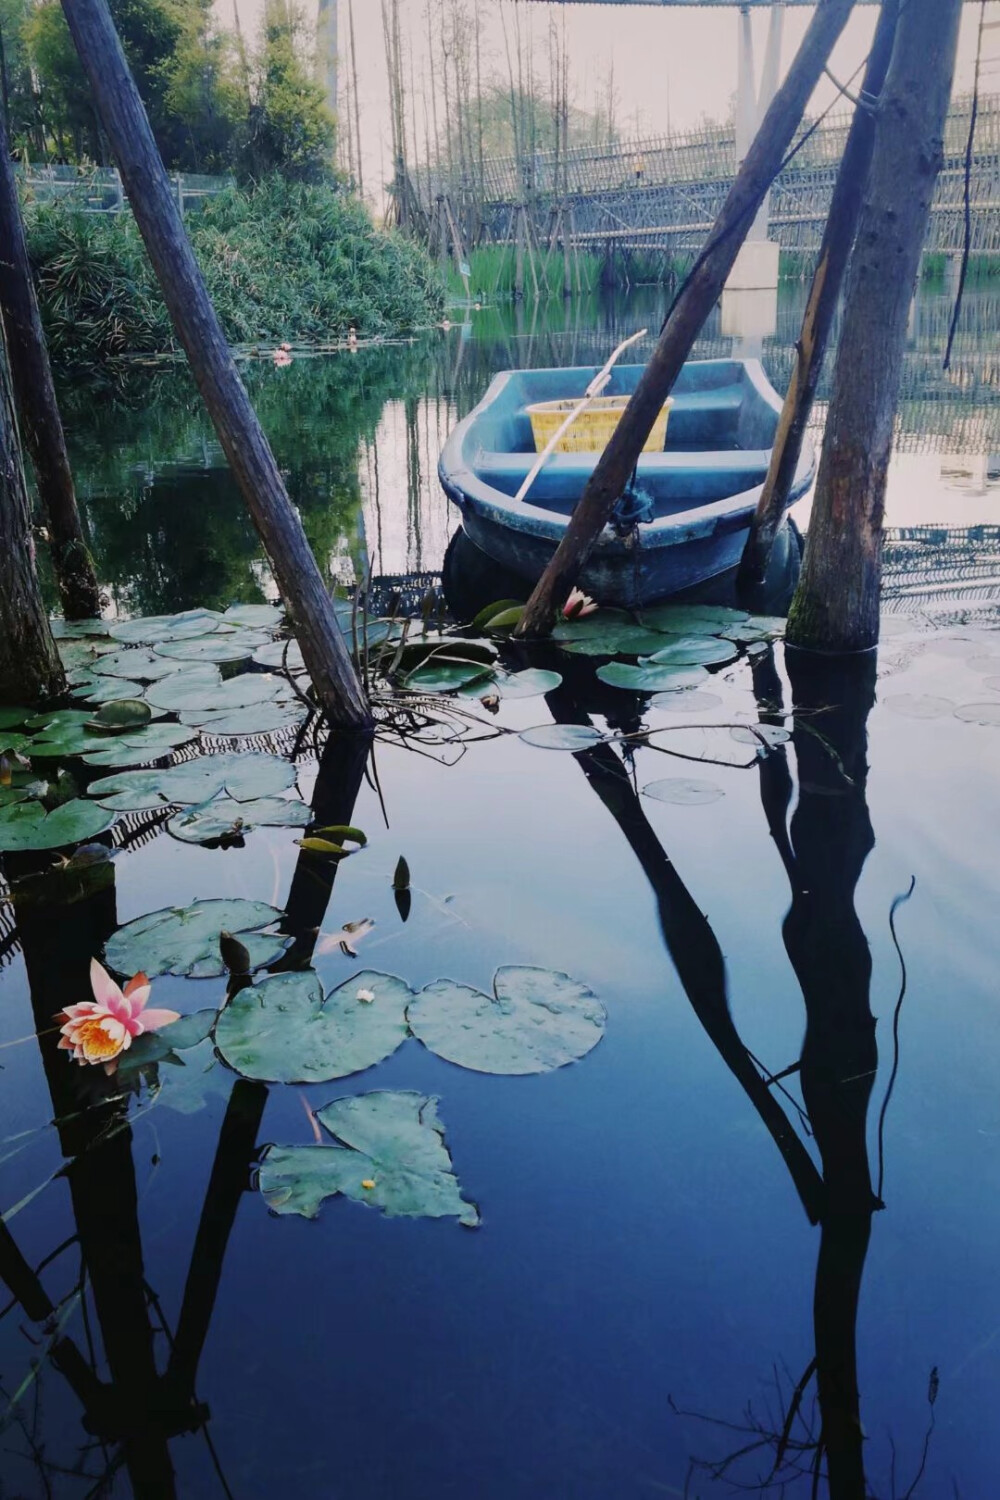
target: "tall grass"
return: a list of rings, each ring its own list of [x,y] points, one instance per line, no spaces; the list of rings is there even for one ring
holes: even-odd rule
[[[516,252],[512,245],[488,245],[473,250],[469,258],[470,274],[469,281],[471,298],[486,301],[511,297],[515,294],[516,271]],[[561,295],[563,291],[564,272],[562,249],[532,256],[541,295]],[[573,292],[577,291],[577,263],[579,267],[579,289],[584,295],[593,292],[600,282],[602,262],[600,256],[581,254],[570,258],[570,279]],[[451,297],[465,300],[465,285],[451,261],[447,275],[448,292]],[[524,289],[526,294],[534,295],[534,281],[527,253],[524,264]]]
[[[230,188],[187,219],[190,237],[227,337],[232,342],[326,342],[344,337],[352,325],[362,337],[406,330],[438,318],[444,304],[444,282],[426,254],[402,236],[377,230],[359,201],[327,187],[288,183],[275,177],[248,193]],[[27,208],[29,246],[51,353],[57,364],[79,367],[123,356],[152,355],[175,350],[172,330],[138,232],[130,213],[83,215],[54,205]]]

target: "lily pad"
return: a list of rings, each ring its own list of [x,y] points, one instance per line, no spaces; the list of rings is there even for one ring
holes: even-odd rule
[[[125,699],[137,699],[143,697],[144,689],[141,683],[113,677],[104,677],[87,672],[80,672],[70,684],[70,693],[72,697],[96,706]],[[156,709],[154,716],[161,717],[163,712]]]
[[[295,785],[295,768],[289,761],[262,753],[226,754],[207,756],[167,768],[126,772],[94,781],[87,792],[103,806],[122,811],[144,811],[172,804],[184,805],[205,803],[222,792],[240,802],[275,796]]]
[[[556,970],[524,966],[506,966],[496,972],[493,996],[446,978],[426,986],[410,1005],[406,1016],[413,1034],[432,1052],[460,1066],[480,1072],[509,1075],[522,1075],[548,1072],[584,1057],[603,1038],[606,1021],[606,1009],[588,987]]]
[[[208,635],[189,639],[169,640],[158,644],[153,648],[157,656],[176,662],[219,663],[231,663],[250,660],[256,650],[268,643],[268,636],[260,632],[238,631],[230,633],[215,632]]]
[[[214,714],[274,701],[287,692],[287,681],[268,673],[249,673],[234,677],[223,682],[216,666],[210,664],[181,672],[148,688],[145,694],[146,701],[155,706],[171,712],[194,715],[199,713]]]
[[[110,623],[100,618],[94,618],[70,621],[60,617],[53,617],[49,622],[52,635],[57,640],[92,636],[107,637]]]
[[[217,1018],[217,1012],[213,1009],[204,1009],[179,1018],[159,1031],[142,1034],[133,1041],[129,1049],[121,1055],[117,1071],[120,1077],[162,1060],[172,1053],[190,1049],[200,1044],[210,1035]]]
[[[213,632],[231,628],[223,625],[222,617],[212,610],[196,609],[172,615],[145,617],[117,623],[108,627],[108,634],[117,640],[131,644],[148,645],[200,636]]]
[[[284,619],[284,612],[276,606],[265,604],[236,604],[228,607],[222,618],[226,623],[254,629],[271,630],[281,625]]]
[[[621,610],[611,608],[601,609],[598,614],[575,618],[570,620],[562,618],[557,621],[552,630],[552,639],[562,642],[573,639],[583,639],[608,629],[635,628],[637,622],[632,616]]]
[[[282,639],[275,641],[271,641],[255,650],[252,660],[255,664],[275,670],[287,670],[295,675],[306,671],[300,645],[293,639]]]
[[[184,713],[180,715],[182,723],[195,722],[205,735],[220,737],[242,737],[273,733],[296,726],[305,716],[304,706],[296,702],[266,702],[250,707],[233,709],[229,711],[209,714],[203,710],[194,715]]]
[[[782,726],[765,723],[756,723],[752,725],[735,726],[730,729],[730,738],[735,742],[756,746],[758,754],[786,743],[791,739],[790,731]]]
[[[82,799],[73,799],[48,812],[38,801],[22,802],[0,807],[0,851],[37,851],[60,848],[94,839],[114,824],[114,813]]]
[[[955,716],[961,720],[978,724],[992,726],[1000,725],[1000,701],[985,702],[959,706],[955,711]]]
[[[33,717],[35,710],[28,708],[12,706],[8,707],[0,707],[0,731],[4,731],[17,728]]]
[[[629,623],[618,627],[612,626],[596,629],[589,635],[560,642],[561,648],[573,654],[640,656],[655,652],[666,643],[663,634],[634,623]]]
[[[539,748],[572,752],[582,751],[604,742],[607,737],[604,733],[590,725],[562,724],[554,723],[531,727],[520,732],[519,738],[529,744]]]
[[[175,814],[166,824],[168,833],[183,842],[202,843],[231,840],[242,837],[261,826],[303,827],[310,822],[312,815],[310,808],[300,801],[274,797],[239,802],[223,795]]]
[[[499,675],[496,679],[496,684],[504,698],[517,699],[547,694],[560,686],[563,680],[562,675],[554,671],[536,668],[528,668],[521,671]]]
[[[726,639],[689,636],[670,640],[646,660],[643,665],[651,664],[672,666],[723,665],[735,660],[738,655],[738,648]]]
[[[86,764],[97,767],[122,768],[141,766],[170,755],[174,750],[198,737],[198,730],[180,725],[154,723],[143,729],[116,735],[110,740],[102,736],[94,736],[92,745],[98,743],[107,748],[96,749],[90,748],[83,758]],[[33,744],[30,754],[34,756],[38,751]]]
[[[140,698],[119,698],[103,705],[94,715],[88,726],[102,732],[116,732],[144,727],[150,723],[154,711]]]
[[[613,662],[597,668],[597,677],[609,685],[637,692],[679,691],[700,686],[709,681],[709,675],[704,667],[649,663],[635,666],[625,663]]]
[[[179,670],[178,664],[145,649],[114,651],[95,660],[88,670],[92,675],[123,678],[132,681],[152,682],[173,674]]]
[[[690,806],[707,804],[717,801],[725,795],[723,789],[713,782],[686,778],[666,778],[649,783],[642,788],[642,795],[670,804]]]
[[[447,692],[464,687],[474,682],[488,680],[493,676],[489,667],[467,662],[448,662],[436,658],[431,662],[418,668],[407,676],[404,684],[407,689],[418,692],[436,693]]]
[[[414,996],[408,985],[397,977],[373,971],[361,971],[324,997],[322,982],[313,970],[279,973],[237,993],[220,1014],[215,1042],[224,1059],[245,1077],[270,1082],[301,1083],[326,1081],[363,1071],[392,1054],[407,1036],[406,1007]]]
[[[642,623],[656,630],[678,636],[725,634],[726,627],[746,623],[749,618],[748,612],[723,606],[663,603],[645,608],[639,613]]]
[[[714,693],[694,689],[686,691],[658,694],[652,698],[650,706],[671,713],[712,713],[723,705],[723,699]]]
[[[315,1219],[324,1200],[337,1194],[378,1208],[389,1217],[454,1218],[469,1228],[481,1223],[477,1206],[463,1199],[437,1113],[437,1100],[417,1093],[380,1091],[336,1100],[317,1112],[316,1118],[340,1146],[269,1146],[259,1166],[258,1187],[268,1207],[276,1214],[296,1214]]]
[[[512,599],[502,599],[494,602],[483,609],[475,616],[471,622],[472,627],[478,630],[486,629],[495,618],[512,610],[525,608],[523,601]]]
[[[121,927],[107,942],[105,953],[107,965],[119,974],[130,975],[142,971],[152,978],[167,973],[195,978],[220,978],[226,971],[219,949],[220,934],[224,931],[239,936],[250,955],[251,968],[258,968],[278,958],[289,941],[282,935],[259,932],[278,920],[282,912],[264,902],[236,898],[197,901],[185,908],[166,908],[144,915]]]

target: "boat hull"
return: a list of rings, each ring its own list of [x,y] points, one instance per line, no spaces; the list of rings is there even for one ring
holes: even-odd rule
[[[739,564],[765,477],[781,404],[757,361],[710,361],[686,365],[677,383],[666,451],[640,457],[635,479],[652,516],[629,529],[606,527],[592,550],[578,583],[602,603],[633,608],[685,592],[729,572]],[[596,462],[597,454],[558,455],[549,460],[524,502],[515,499],[519,480],[534,458],[520,425],[525,404],[536,393],[549,398],[562,380],[571,394],[585,387],[593,372],[586,370],[506,372],[495,378],[480,405],[454,430],[442,453],[438,471],[444,490],[460,509],[463,530],[476,547],[503,568],[533,584],[545,569],[565,533],[570,514]],[[807,490],[814,473],[814,452],[807,442],[789,503]],[[637,382],[642,366],[617,369],[615,378],[627,395]]]

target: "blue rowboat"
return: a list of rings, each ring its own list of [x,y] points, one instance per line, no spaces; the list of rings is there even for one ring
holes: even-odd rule
[[[757,360],[715,360],[686,363],[674,387],[664,450],[640,456],[634,480],[589,557],[579,585],[600,602],[635,607],[688,590],[730,571],[738,565],[766,475],[782,403]],[[580,398],[598,371],[588,368],[506,371],[495,376],[482,401],[449,435],[438,464],[443,489],[460,509],[463,529],[472,542],[496,563],[532,584],[540,576],[564,534],[569,517],[599,456],[596,452],[553,453],[521,502],[514,498],[537,458],[528,407],[536,403]],[[634,391],[644,366],[616,366],[604,394],[627,396]],[[806,439],[789,502],[808,490],[815,473],[815,449]]]

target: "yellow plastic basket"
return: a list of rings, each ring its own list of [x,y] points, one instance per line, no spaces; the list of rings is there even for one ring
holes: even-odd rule
[[[628,398],[624,396],[597,397],[588,409],[581,413],[563,435],[553,451],[563,453],[603,451],[627,406]],[[531,422],[536,451],[541,452],[559,428],[566,417],[579,403],[579,399],[565,399],[532,404],[526,408]],[[664,450],[668,418],[673,398],[668,398],[658,415],[644,447],[643,452],[660,452]]]

